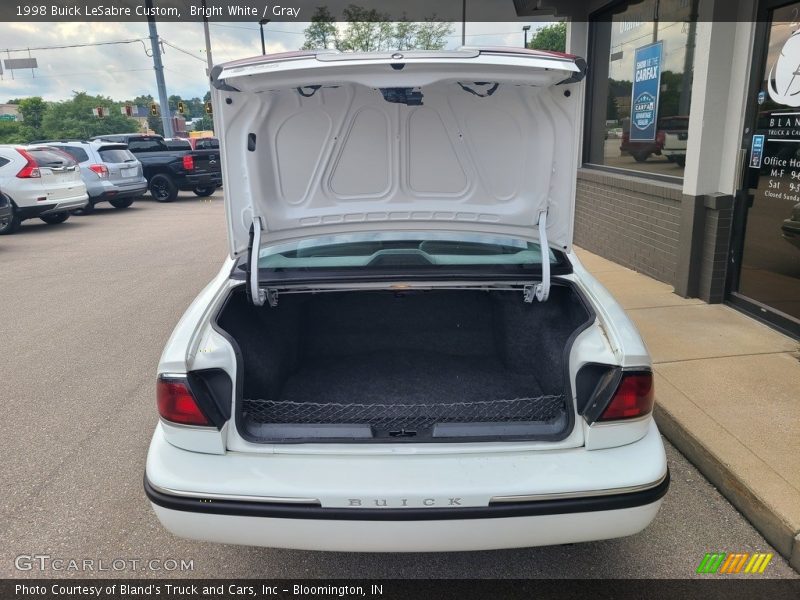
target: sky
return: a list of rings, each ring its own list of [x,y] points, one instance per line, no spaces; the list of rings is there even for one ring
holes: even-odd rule
[[[144,51],[150,49],[147,22],[109,23],[49,23],[1,22],[0,27],[0,55],[2,59],[36,57],[39,69],[9,72],[3,72],[0,81],[0,104],[12,98],[40,96],[49,101],[67,100],[76,90],[123,100],[146,94],[157,97],[152,60]],[[208,90],[205,48],[202,22],[173,23],[157,23],[160,38],[182,50],[165,45],[162,57],[168,94],[185,98],[202,97]],[[210,23],[210,32],[214,64],[262,53],[258,24],[237,23]],[[523,46],[522,25],[531,24],[531,31],[548,23],[505,22],[466,23],[467,45],[488,45]],[[298,49],[304,42],[303,31],[308,23],[274,22],[265,27],[267,53]],[[113,41],[133,39],[130,43],[76,48],[29,50],[24,49]],[[461,23],[456,23],[447,45],[448,49],[461,45]]]

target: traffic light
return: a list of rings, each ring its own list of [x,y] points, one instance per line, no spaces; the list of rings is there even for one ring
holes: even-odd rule
[[[158,116],[159,112],[157,103],[152,103],[150,107],[150,114],[153,116]]]
[[[178,102],[177,107],[179,114],[183,115],[185,112],[185,106],[184,102],[180,101],[182,102]]]
[[[104,118],[104,108],[102,107],[97,107],[93,109],[93,114],[98,118]]]
[[[210,101],[205,103],[205,111],[207,114],[212,115],[213,113],[213,109],[212,104]]]
[[[122,112],[125,116],[129,117],[133,117],[133,107],[130,105],[126,105],[122,108]]]

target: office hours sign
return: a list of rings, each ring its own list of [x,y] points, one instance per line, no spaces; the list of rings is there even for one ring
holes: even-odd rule
[[[656,139],[658,107],[659,101],[663,42],[657,42],[636,49],[635,53],[631,109],[631,124],[629,137],[630,141],[652,141]]]

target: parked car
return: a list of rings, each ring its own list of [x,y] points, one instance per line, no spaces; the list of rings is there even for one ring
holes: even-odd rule
[[[169,150],[191,150],[193,147],[187,138],[165,138],[165,142]]]
[[[0,188],[11,201],[12,216],[4,224],[0,224],[0,234],[10,234],[18,229],[22,221],[37,217],[49,224],[61,224],[69,218],[71,210],[84,208],[88,202],[88,194],[76,162],[67,154],[56,149],[44,148],[29,148],[11,145],[0,145]]]
[[[147,181],[143,174],[142,165],[127,148],[125,144],[96,141],[70,140],[51,140],[36,143],[58,149],[70,155],[77,162],[89,196],[89,201],[83,212],[91,211],[96,204],[107,201],[115,208],[122,209],[130,207],[135,199],[147,192]]]
[[[620,150],[621,154],[630,154],[636,162],[646,162],[651,155],[661,155],[664,146],[665,132],[660,129],[657,130],[655,139],[651,141],[630,141],[630,130],[628,126],[623,131],[621,139]]]
[[[782,232],[782,237],[788,242],[800,248],[800,203],[796,203],[793,208],[789,218],[783,221],[781,228]]]
[[[156,386],[159,417],[146,460],[145,490],[162,525],[178,536],[220,542],[292,548],[355,551],[452,551],[548,545],[625,536],[641,531],[654,519],[669,483],[662,441],[653,418],[653,378],[647,349],[625,311],[583,267],[571,248],[585,62],[575,57],[523,49],[471,48],[454,51],[363,54],[357,58],[321,50],[260,57],[214,67],[211,77],[224,157],[230,258],[179,321],[160,358]]]
[[[189,138],[189,141],[193,149],[200,150],[219,150],[220,147],[219,143],[219,139],[215,137],[202,137],[198,138]]]
[[[222,182],[219,150],[194,150],[190,149],[170,150],[162,136],[141,134],[115,134],[100,136],[92,139],[101,139],[108,142],[116,142],[126,144],[128,148],[142,164],[144,175],[147,180],[149,190],[154,199],[160,202],[171,202],[177,198],[179,190],[192,191],[199,197],[210,196]]]
[[[664,131],[664,140],[663,147],[661,152],[669,161],[677,164],[681,167],[685,166],[688,135],[689,116],[676,116],[661,119],[658,126]]]
[[[12,204],[10,199],[0,190],[0,232],[7,226],[10,221],[12,217]]]

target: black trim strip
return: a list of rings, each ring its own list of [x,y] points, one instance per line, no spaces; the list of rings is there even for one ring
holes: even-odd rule
[[[646,490],[622,494],[514,503],[502,502],[483,507],[383,509],[369,508],[332,508],[306,505],[192,498],[167,494],[157,490],[151,485],[145,473],[144,482],[145,493],[151,502],[166,509],[189,512],[235,516],[293,519],[352,521],[425,521],[521,517],[605,511],[632,508],[651,504],[661,499],[667,492],[671,480],[668,470],[664,480],[654,487]]]

